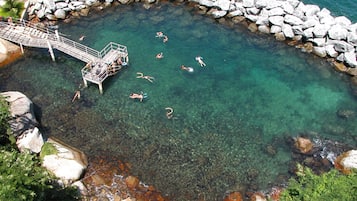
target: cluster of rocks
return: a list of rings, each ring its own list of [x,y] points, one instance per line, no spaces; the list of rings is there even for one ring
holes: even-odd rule
[[[235,21],[242,21],[243,18],[250,22],[249,29],[275,35],[277,40],[292,40],[310,44],[310,48],[306,50],[322,57],[333,58],[337,61],[342,63],[349,67],[353,68],[357,67],[356,55],[357,47],[357,23],[353,24],[349,19],[343,16],[333,17],[327,8],[320,9],[317,5],[304,4],[298,0],[238,0],[234,1],[228,0],[192,0],[201,5],[200,9],[216,18],[228,17]]]
[[[56,149],[56,153],[51,153],[47,155],[43,153],[45,156],[43,157],[42,164],[45,168],[51,172],[57,177],[60,184],[71,185],[77,186],[81,191],[85,192],[84,184],[79,181],[81,178],[88,165],[87,159],[83,152],[64,143],[57,139],[51,138],[46,139],[40,132],[39,125],[34,113],[33,105],[32,101],[23,94],[16,91],[11,91],[0,93],[0,96],[5,97],[5,99],[9,104],[10,108],[11,120],[9,121],[12,132],[15,138],[18,149],[22,152],[29,150],[32,154],[38,154],[43,151],[44,143],[49,143]]]
[[[274,35],[277,40],[290,40],[302,42],[304,51],[311,52],[321,57],[334,59],[336,68],[341,71],[346,72],[352,75],[357,75],[357,69],[350,69],[357,67],[357,23],[352,24],[350,20],[343,16],[334,17],[328,9],[320,7],[316,5],[306,4],[298,0],[196,0],[189,0],[189,2],[195,2],[203,13],[210,15],[218,19],[226,17],[231,19],[236,22],[240,22],[244,19],[250,23],[248,29]],[[107,5],[114,3],[127,4],[134,2],[130,0],[106,0],[102,1],[96,0],[31,0],[27,10],[30,19],[36,17],[40,19],[47,19],[51,20],[64,19],[69,15],[78,12],[85,15],[89,12],[89,7]],[[155,3],[159,0],[143,0],[145,4]]]
[[[89,12],[88,8],[91,6],[100,4],[100,2],[96,0],[34,0],[29,2],[27,9],[27,13],[30,20],[36,17],[41,20],[45,19],[52,20],[64,19],[72,12],[79,12],[85,15]],[[105,0],[106,4],[110,4],[113,0]]]

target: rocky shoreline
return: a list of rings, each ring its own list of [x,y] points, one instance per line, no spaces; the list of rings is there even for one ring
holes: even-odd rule
[[[244,23],[252,32],[259,32],[273,35],[277,40],[290,42],[289,44],[320,57],[328,59],[335,64],[336,68],[341,71],[353,75],[357,75],[357,53],[357,23],[353,23],[347,18],[343,16],[334,17],[329,10],[325,8],[321,8],[316,5],[305,4],[298,0],[239,0],[235,1],[225,0],[191,0],[189,1],[179,0],[178,3],[187,3],[199,9],[199,13],[207,15],[216,19],[222,23]],[[118,4],[125,5],[136,2],[142,2],[147,9],[153,4],[161,2],[157,0],[132,1],[134,0],[107,0],[103,1],[89,0],[82,1],[74,0],[67,1],[59,0],[38,0],[29,2],[27,10],[29,20],[33,20],[40,21],[45,19],[50,20],[68,20],[70,16],[87,16],[90,9],[94,9],[101,10],[108,6]]]
[[[353,24],[347,17],[333,17],[327,9],[321,9],[315,5],[307,5],[297,0],[238,0],[234,2],[227,0],[195,0],[189,1],[179,0],[178,3],[184,3],[197,8],[198,13],[215,18],[219,23],[231,25],[242,24],[252,31],[271,35],[280,41],[285,41],[290,45],[331,61],[337,70],[353,76],[357,76],[357,63],[356,59],[357,45],[357,23]],[[90,192],[82,193],[86,196],[90,196],[92,200],[100,200],[105,197],[109,200],[133,200],[137,199],[148,200],[149,196],[157,200],[167,200],[153,187],[140,183],[139,179],[130,175],[129,166],[117,160],[114,164],[100,163],[90,164],[83,179],[84,183],[90,184],[88,188]],[[69,21],[76,17],[88,15],[91,9],[102,10],[106,7],[118,4],[123,5],[140,2],[149,9],[151,5],[161,2],[154,0],[135,1],[131,0],[120,0],[116,1],[110,0],[101,1],[93,0],[78,1],[66,0],[38,0],[29,2],[27,9],[29,20],[36,22],[48,21],[50,25],[55,25],[57,20]],[[297,138],[288,140],[292,147],[296,148],[293,155],[294,159],[318,171],[327,170],[333,167],[337,156],[350,149],[340,147],[333,150],[322,152],[322,147],[327,145],[318,141],[306,141]],[[225,200],[229,201],[236,197],[248,195],[253,201],[254,192],[233,192],[226,196]],[[260,200],[266,200],[266,196],[272,198],[271,191],[262,196]],[[352,150],[352,157],[356,158],[356,152]],[[351,168],[357,168],[356,160],[350,164],[356,164]],[[120,188],[122,198],[116,193]],[[338,168],[343,159],[339,157]],[[267,147],[267,151],[274,152]],[[342,155],[347,157],[348,153]],[[140,194],[137,192],[145,192]]]

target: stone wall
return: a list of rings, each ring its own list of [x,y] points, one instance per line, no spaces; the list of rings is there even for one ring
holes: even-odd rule
[[[338,70],[346,72],[352,75],[357,75],[357,63],[356,59],[357,45],[357,23],[353,23],[347,18],[343,16],[333,16],[328,9],[313,5],[305,4],[297,0],[190,0],[188,1],[182,0],[179,2],[195,4],[202,14],[206,14],[217,19],[229,19],[235,22],[247,22],[251,31],[257,31],[275,36],[276,40],[282,40],[295,41],[300,46],[296,46],[321,57],[333,60]],[[31,0],[27,10],[30,19],[37,19],[42,20],[47,19],[52,20],[63,19],[67,18],[71,15],[84,15],[88,14],[90,8],[102,9],[115,3],[120,4],[128,4],[134,2],[134,0],[106,0],[102,1],[92,0]],[[135,2],[143,2],[148,8],[150,4],[159,2],[159,0],[136,0]]]

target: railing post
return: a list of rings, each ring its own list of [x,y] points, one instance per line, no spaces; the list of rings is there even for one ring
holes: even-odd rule
[[[56,36],[58,42],[60,38],[60,37],[57,29],[55,30],[55,34]]]
[[[53,61],[55,61],[55,56],[51,45],[49,41],[47,39],[48,49],[49,47],[49,52]]]

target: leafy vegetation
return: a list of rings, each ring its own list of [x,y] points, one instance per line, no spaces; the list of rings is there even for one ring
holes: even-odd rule
[[[8,103],[5,99],[4,97],[0,96],[0,145],[3,145],[8,142],[8,134],[10,131],[10,127],[8,123],[9,118],[10,120],[10,115]]]
[[[71,201],[80,200],[78,193],[76,188],[59,186],[55,177],[48,172],[40,163],[39,157],[36,155],[28,153],[20,153],[13,144],[9,144],[8,137],[10,133],[10,127],[8,123],[10,116],[8,102],[0,95],[0,139],[1,137],[0,149],[0,200],[13,200],[20,201],[24,200],[29,201]],[[53,146],[47,144],[46,153],[53,153]]]
[[[48,155],[57,154],[58,152],[56,148],[55,149],[54,145],[48,142],[45,142],[43,146],[42,147],[40,154],[40,159],[43,160],[44,156]]]
[[[7,17],[20,18],[23,10],[24,10],[24,3],[17,0],[5,0],[5,4],[4,5],[0,7],[0,16]]]
[[[345,175],[334,169],[329,171],[329,172],[318,175],[314,174],[311,169],[298,165],[297,179],[290,179],[288,186],[282,193],[280,199],[282,201],[319,201],[323,200],[336,201],[353,201],[357,200],[357,176],[356,171],[349,175]]]

